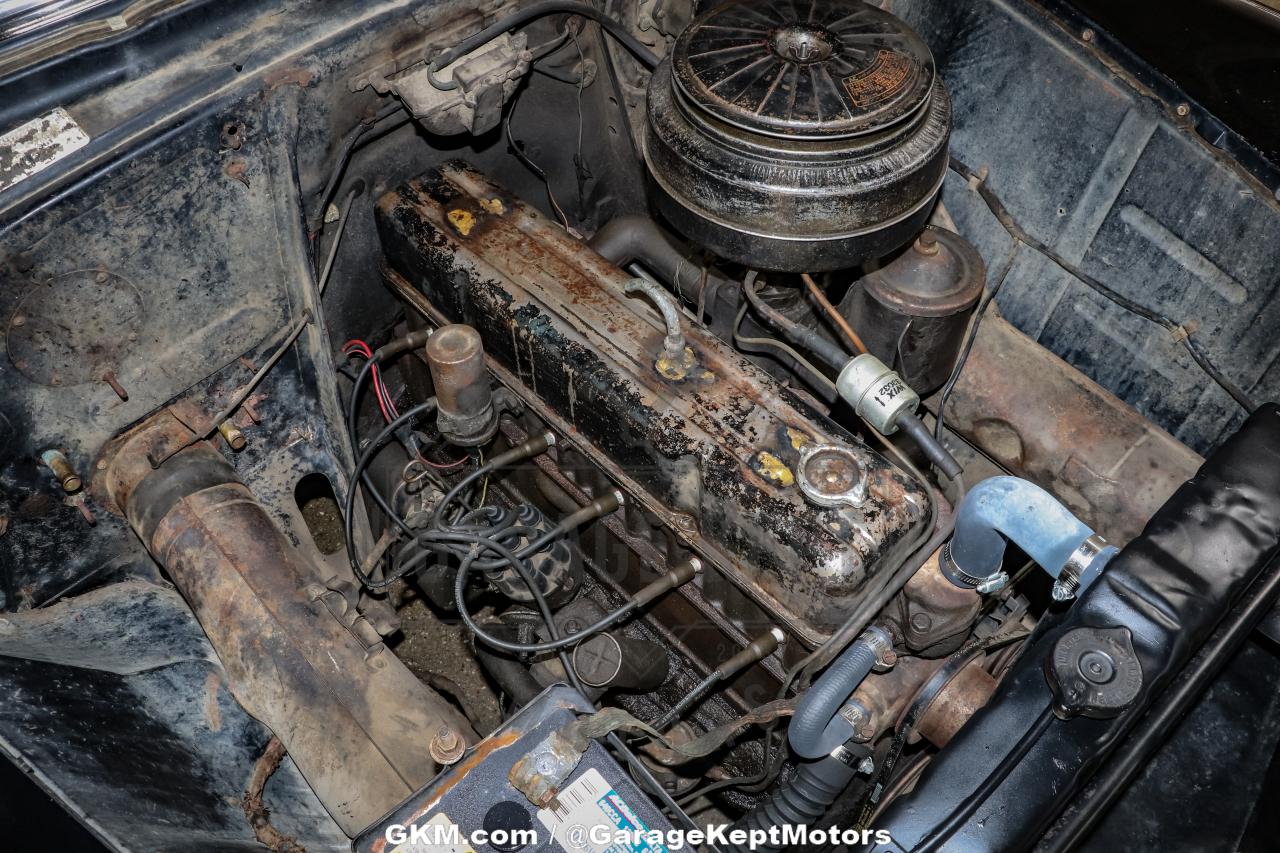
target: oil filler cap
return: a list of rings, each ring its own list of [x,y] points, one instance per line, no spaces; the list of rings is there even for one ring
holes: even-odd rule
[[[1081,627],[1069,631],[1058,639],[1045,663],[1046,676],[1054,695],[1054,714],[1063,719],[1078,716],[1105,719],[1116,717],[1139,697],[1143,683],[1142,669],[1133,646],[1130,632],[1126,627],[1104,628]]]

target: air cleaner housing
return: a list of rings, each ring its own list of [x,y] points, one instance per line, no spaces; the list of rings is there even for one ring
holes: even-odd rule
[[[727,259],[765,270],[812,271],[846,268],[897,249],[924,225],[945,173],[952,107],[926,44],[898,18],[858,0],[810,0],[783,7],[741,0],[721,5],[694,19],[650,80],[645,154],[660,211],[681,231]]]

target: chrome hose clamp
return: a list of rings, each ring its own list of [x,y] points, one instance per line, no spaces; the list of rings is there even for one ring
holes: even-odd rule
[[[1118,550],[1108,544],[1104,537],[1095,532],[1078,545],[1060,571],[1052,589],[1052,599],[1061,602],[1071,600],[1097,576],[1105,562]]]

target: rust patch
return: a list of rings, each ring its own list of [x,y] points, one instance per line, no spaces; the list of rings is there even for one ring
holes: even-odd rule
[[[310,70],[300,67],[291,67],[271,71],[264,75],[263,81],[267,88],[272,90],[289,85],[294,85],[304,88],[309,88],[315,76]]]
[[[246,174],[247,165],[245,161],[237,159],[231,161],[224,167],[223,171],[226,176],[241,183],[247,188],[251,185]]]
[[[434,789],[432,798],[417,808],[403,823],[407,826],[413,825],[433,809],[449,791],[465,778],[470,772],[489,758],[493,753],[511,746],[523,737],[523,732],[511,730],[494,735],[479,742],[472,753],[450,770],[445,778]],[[376,840],[372,846],[372,853],[384,853],[388,843],[385,837]]]
[[[205,714],[211,731],[221,731],[222,724],[218,699],[218,693],[221,683],[217,673],[210,672],[207,677],[205,683]]]

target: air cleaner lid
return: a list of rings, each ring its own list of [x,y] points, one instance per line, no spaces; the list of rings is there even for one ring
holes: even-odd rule
[[[879,131],[913,113],[929,96],[935,73],[931,53],[922,40],[897,18],[859,0],[737,0],[720,5],[698,17],[679,38],[673,52],[674,86],[697,107],[734,126],[769,135],[799,138],[835,138]]]

